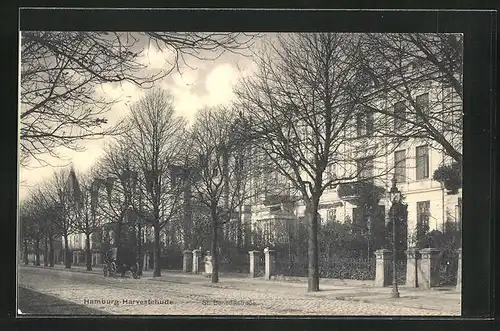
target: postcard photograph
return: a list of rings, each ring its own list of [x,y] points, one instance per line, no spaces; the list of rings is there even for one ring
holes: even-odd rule
[[[106,31],[30,31],[20,31],[19,104],[19,192],[17,282],[17,316],[135,315],[340,316],[461,316],[462,256],[463,34],[442,33],[342,33]]]

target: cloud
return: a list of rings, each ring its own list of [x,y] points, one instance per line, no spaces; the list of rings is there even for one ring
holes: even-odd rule
[[[191,86],[197,82],[199,77],[199,71],[195,70],[186,70],[181,73],[176,72],[171,75],[171,79],[175,86],[182,88],[190,87]]]
[[[191,68],[182,68],[182,75],[174,71],[163,80],[155,85],[170,91],[174,99],[174,106],[177,114],[185,117],[189,122],[193,123],[198,111],[205,107],[228,103],[234,98],[233,87],[239,77],[252,73],[254,69],[252,61],[247,58],[240,58],[239,66],[234,62],[235,58],[228,54],[214,61],[201,61]],[[96,87],[95,94],[116,102],[106,116],[111,125],[128,114],[130,106],[146,94],[147,90],[140,88],[129,82],[121,83],[107,83]],[[68,150],[60,150],[66,160],[48,159],[54,166],[65,166],[72,160],[77,172],[83,172],[93,165],[102,154],[104,144],[108,139],[81,142],[87,149],[83,152],[76,152]],[[31,169],[21,168],[19,176],[21,181],[20,198],[26,197],[29,187],[49,178],[53,172],[59,170],[51,167]],[[148,52],[144,52],[140,59],[150,69],[156,70],[170,67],[166,60],[169,56],[159,52],[155,47],[151,46]]]
[[[205,82],[205,86],[208,93],[208,104],[212,106],[220,104],[225,104],[229,102],[233,99],[234,95],[233,90],[233,85],[237,82],[238,74],[235,68],[229,64],[223,64],[218,66],[211,71],[206,78]]]
[[[122,83],[109,83],[103,84],[96,88],[96,93],[101,96],[105,97],[106,99],[116,101],[111,107],[110,111],[105,115],[110,125],[115,124],[129,113],[129,107],[145,95],[146,91],[137,87],[133,84],[129,82]]]
[[[157,47],[152,44],[150,44],[141,54],[138,59],[138,62],[147,67],[147,69],[160,69],[171,68],[174,57],[174,53],[167,49],[160,51]]]

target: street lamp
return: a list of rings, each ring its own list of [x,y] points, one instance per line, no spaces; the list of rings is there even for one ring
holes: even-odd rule
[[[401,193],[396,186],[397,181],[395,175],[392,179],[392,185],[388,193],[388,197],[392,204],[392,235],[393,257],[393,279],[392,283],[393,285],[391,295],[392,298],[399,298],[399,293],[397,283],[397,271],[396,267],[397,263],[396,244],[396,206],[400,203],[401,199]]]

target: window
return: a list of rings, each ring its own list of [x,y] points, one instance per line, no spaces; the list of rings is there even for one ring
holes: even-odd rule
[[[406,108],[405,103],[406,102],[402,101],[395,104],[394,105],[394,129],[398,129],[402,127],[404,125],[406,117]]]
[[[430,201],[419,201],[421,202],[417,202],[417,221],[421,224],[429,225],[430,209]]]
[[[406,150],[401,150],[403,151],[397,151],[394,153],[395,163],[395,175],[397,182],[405,182],[406,180]]]
[[[357,207],[354,207],[352,210],[352,218],[353,224],[359,224],[359,221],[360,215],[359,211]]]
[[[362,158],[357,160],[357,170],[358,178],[361,179],[368,179],[373,177],[373,158],[371,157],[365,157],[367,158]]]
[[[327,214],[327,221],[330,222],[334,222],[336,219],[336,208],[330,208],[332,209],[328,209]]]
[[[418,74],[424,64],[424,60],[422,59],[416,59],[409,64],[409,74],[411,75]]]
[[[374,134],[373,133],[373,129],[374,123],[373,116],[373,112],[365,108],[357,114],[356,119],[357,136],[361,136]]]
[[[373,112],[369,111],[367,112],[366,127],[367,135],[372,135],[374,130],[374,119]]]
[[[356,122],[357,136],[362,136],[366,134],[365,119],[365,114],[361,113],[358,113],[356,117]]]
[[[419,180],[429,178],[429,154],[428,147],[429,146],[425,145],[424,146],[420,146],[416,148],[416,180]]]
[[[336,177],[336,164],[331,164],[327,166],[326,175],[327,173],[327,180],[330,180]]]
[[[429,95],[427,92],[416,97],[416,103],[419,109],[422,113],[421,115],[417,109],[416,113],[416,122],[420,124],[423,123],[423,117],[428,113],[429,107]]]
[[[279,174],[276,170],[273,175],[273,183],[274,185],[278,185],[279,183]]]

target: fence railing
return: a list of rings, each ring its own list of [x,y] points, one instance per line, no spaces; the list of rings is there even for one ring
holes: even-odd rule
[[[366,259],[344,258],[342,259],[325,260],[321,259],[319,262],[319,273],[321,278],[351,279],[358,280],[375,280],[375,259]],[[308,273],[308,265],[307,261],[303,259],[298,261],[291,261],[283,259],[278,259],[276,262],[276,271],[278,275],[297,277],[306,277]]]
[[[375,259],[367,259],[345,258],[344,259],[320,261],[320,277],[329,278],[345,279],[364,280],[375,280],[375,275],[376,263]]]
[[[276,259],[276,274],[280,276],[302,277],[306,277],[308,274],[308,265],[307,261],[293,261],[281,259]]]
[[[407,263],[406,259],[404,260],[398,260],[396,263],[396,274],[397,284],[399,285],[403,285],[406,283]],[[391,261],[389,266],[390,272],[390,282],[392,285],[392,275],[393,265]]]
[[[455,256],[439,260],[438,269],[438,276],[439,274],[438,283],[441,286],[454,286],[457,284],[458,262],[458,256]]]
[[[226,257],[221,257],[219,264],[219,271],[229,273],[249,273],[249,269],[250,261],[248,254],[244,256]]]

